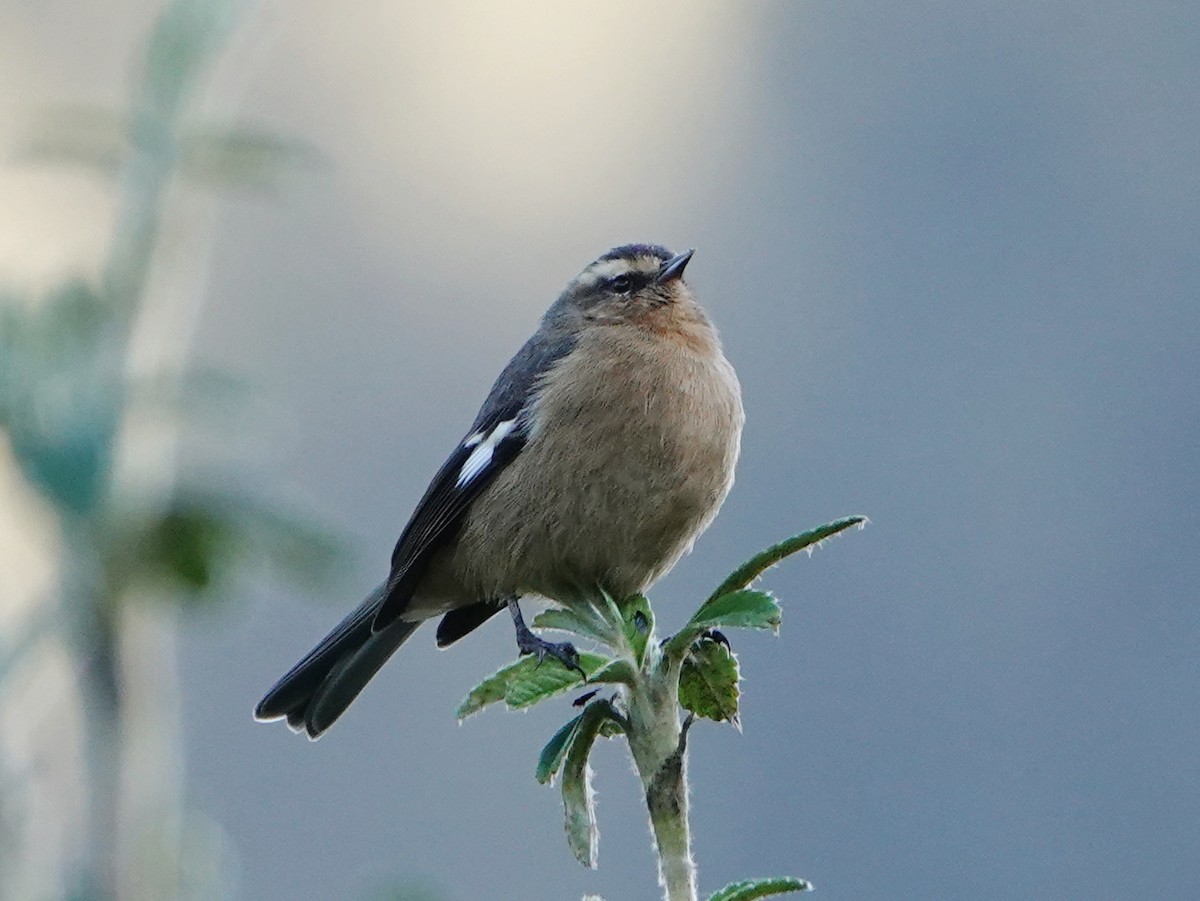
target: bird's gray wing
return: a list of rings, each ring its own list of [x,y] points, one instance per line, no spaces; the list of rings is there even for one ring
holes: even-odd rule
[[[571,348],[572,340],[542,330],[521,349],[499,377],[468,433],[438,471],[395,546],[390,576],[275,684],[254,711],[258,719],[268,720],[286,717],[290,727],[316,738],[338,718],[382,665],[420,624],[401,618],[435,550],[455,534],[467,509],[492,478],[519,454],[527,439],[527,408],[540,376]]]
[[[395,546],[386,595],[373,619],[372,630],[381,631],[403,615],[434,552],[455,535],[472,503],[496,475],[519,455],[528,439],[530,402],[543,375],[574,346],[574,338],[544,327],[519,350],[501,374],[467,434],[434,477]]]
[[[256,719],[267,720],[285,717],[292,728],[315,738],[331,725],[420,622],[407,622],[401,618],[433,552],[455,533],[466,509],[491,478],[518,454],[525,441],[520,410],[498,409],[464,440],[436,474],[395,548],[391,575],[275,684],[255,709]]]
[[[454,536],[472,502],[495,476],[520,453],[528,436],[520,409],[501,411],[466,437],[438,472],[419,503],[393,551],[391,573],[386,584],[386,594],[374,617],[372,627],[375,632],[384,629],[404,613],[435,551]]]

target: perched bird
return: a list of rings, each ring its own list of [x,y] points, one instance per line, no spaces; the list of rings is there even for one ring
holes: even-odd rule
[[[692,250],[675,255],[660,246],[632,244],[610,250],[577,275],[543,316],[539,328],[504,368],[463,440],[434,477],[394,548],[389,577],[267,693],[254,712],[258,720],[282,719],[316,739],[342,714],[374,674],[423,621],[441,615],[436,644],[446,647],[507,606],[513,616],[520,652],[553,655],[571,667],[578,659],[572,646],[543,640],[525,626],[516,599],[535,594],[567,606],[589,603],[601,589],[616,599],[643,592],[675,564],[712,520],[732,485],[744,418],[736,374],[724,356],[715,329],[682,278]]]

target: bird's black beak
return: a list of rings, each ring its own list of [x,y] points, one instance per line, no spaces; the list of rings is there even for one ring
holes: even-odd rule
[[[687,264],[694,253],[694,249],[688,249],[666,261],[662,266],[655,280],[655,284],[663,284],[681,277]]]

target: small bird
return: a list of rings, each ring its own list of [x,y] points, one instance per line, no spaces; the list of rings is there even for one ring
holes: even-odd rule
[[[630,244],[610,250],[576,276],[543,316],[540,326],[502,371],[466,435],[434,477],[395,546],[388,578],[269,691],[254,711],[258,720],[286,719],[291,728],[317,738],[334,723],[383,664],[424,620],[439,616],[437,646],[444,649],[507,606],[513,618],[520,652],[554,657],[578,669],[578,657],[570,643],[551,643],[526,627],[517,600],[534,594],[568,607],[591,603],[601,590],[618,599],[644,592],[674,565],[712,521],[732,485],[744,418],[738,379],[722,351],[716,331],[682,277],[693,251],[674,254],[658,245]]]

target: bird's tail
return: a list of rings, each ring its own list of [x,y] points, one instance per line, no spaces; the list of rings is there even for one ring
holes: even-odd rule
[[[303,731],[315,740],[338,719],[378,670],[420,624],[397,619],[380,631],[372,633],[372,623],[386,596],[385,584],[373,592],[308,654],[277,682],[255,708],[255,718],[264,721],[286,718],[289,727],[298,732]]]

